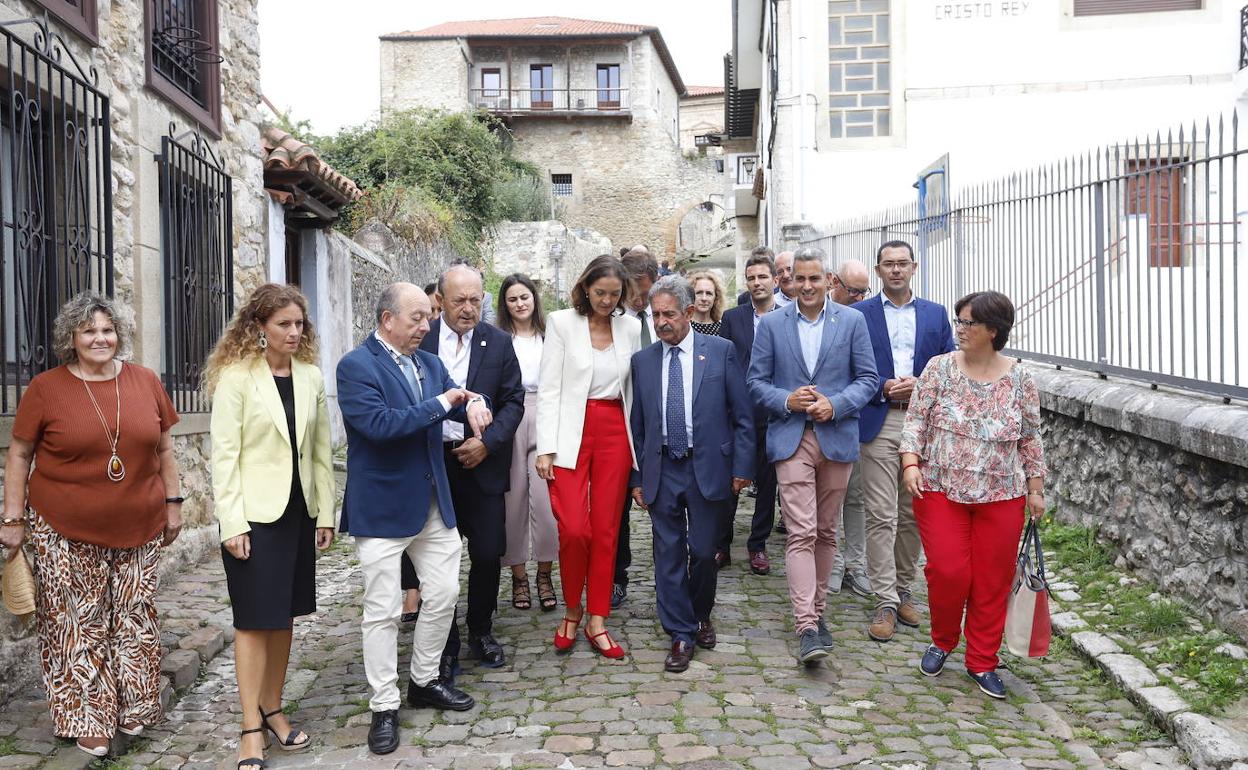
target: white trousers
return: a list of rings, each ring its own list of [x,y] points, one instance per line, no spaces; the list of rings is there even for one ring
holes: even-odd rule
[[[365,671],[372,693],[369,705],[373,712],[399,709],[401,702],[398,681],[397,642],[402,603],[400,580],[400,558],[403,551],[408,554],[421,581],[421,609],[414,631],[410,668],[411,681],[422,686],[437,678],[439,661],[451,627],[459,591],[461,540],[458,530],[446,528],[435,502],[430,508],[426,525],[418,535],[404,538],[355,538],[364,584],[362,628]]]

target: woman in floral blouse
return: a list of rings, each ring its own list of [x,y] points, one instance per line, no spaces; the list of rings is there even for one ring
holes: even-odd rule
[[[926,553],[932,642],[919,664],[923,674],[936,677],[964,631],[966,639],[966,669],[984,693],[995,698],[1005,698],[1005,687],[995,671],[1025,512],[1035,519],[1045,511],[1043,483],[1046,472],[1040,436],[1040,408],[1037,388],[1026,370],[998,352],[1005,346],[1014,321],[1014,307],[1006,296],[992,291],[969,294],[955,304],[958,351],[933,359],[918,380],[906,418],[900,447],[905,485],[914,498],[914,510]]]

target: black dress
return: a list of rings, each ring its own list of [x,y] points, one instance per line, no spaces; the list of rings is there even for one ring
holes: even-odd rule
[[[718,336],[721,325],[721,321],[713,321],[705,323],[695,321],[691,321],[691,325],[694,330],[699,333],[711,336]]]
[[[250,522],[251,555],[248,560],[237,560],[222,546],[223,561],[236,630],[282,630],[292,628],[292,618],[315,612],[315,524],[309,516],[301,485],[296,437],[293,381],[291,377],[273,377],[283,404],[291,445],[292,479],[288,502],[282,516],[272,524]]]

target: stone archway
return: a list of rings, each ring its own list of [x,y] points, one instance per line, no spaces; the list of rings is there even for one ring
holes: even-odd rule
[[[735,228],[722,205],[711,197],[683,204],[665,224],[665,254],[674,257],[678,264],[700,263],[721,252],[732,253],[735,241]]]

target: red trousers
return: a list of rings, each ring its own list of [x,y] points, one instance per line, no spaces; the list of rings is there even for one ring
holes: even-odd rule
[[[552,510],[558,526],[560,573],[566,607],[580,607],[584,590],[588,613],[605,617],[609,615],[618,534],[632,461],[626,423],[621,401],[588,400],[580,449],[574,469],[554,467],[554,478],[549,484]]]
[[[948,653],[957,647],[965,612],[966,668],[974,674],[995,670],[998,663],[997,653],[1003,636],[1009,592],[1011,588],[1024,518],[1025,497],[980,504],[955,503],[939,492],[925,491],[922,498],[914,498],[913,506],[927,560],[925,571],[928,585],[932,643]]]

